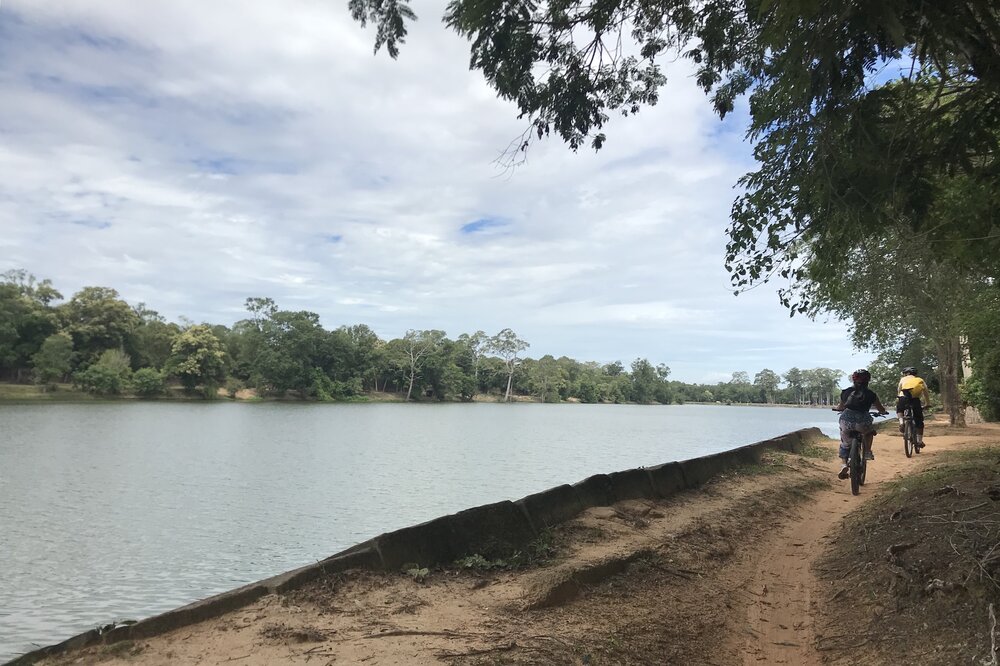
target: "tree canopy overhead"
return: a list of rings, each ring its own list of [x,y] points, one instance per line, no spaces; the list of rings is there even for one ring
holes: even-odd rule
[[[659,63],[681,55],[697,66],[697,80],[722,116],[733,110],[736,97],[751,91],[753,115],[769,110],[789,119],[838,107],[866,93],[871,76],[886,62],[912,58],[941,77],[965,76],[995,88],[1000,81],[1000,11],[992,0],[968,0],[956,4],[921,0],[823,0],[519,0],[451,0],[443,17],[447,25],[471,41],[471,68],[480,70],[501,97],[515,101],[541,136],[554,131],[575,149],[589,138],[597,148],[604,139],[599,133],[611,112],[633,113],[658,101],[657,92],[666,82]],[[416,19],[406,0],[350,0],[352,15],[364,24],[371,21],[377,28],[376,52],[384,45],[394,58],[406,34],[406,21]],[[766,130],[768,112],[754,132]]]

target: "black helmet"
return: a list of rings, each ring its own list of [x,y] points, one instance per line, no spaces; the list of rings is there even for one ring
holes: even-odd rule
[[[911,366],[910,366],[903,368],[902,373],[902,374],[907,375],[916,375],[917,373],[916,369]]]
[[[866,369],[862,368],[853,372],[850,377],[852,382],[856,384],[860,384],[866,386],[868,385],[871,379],[871,373]]]

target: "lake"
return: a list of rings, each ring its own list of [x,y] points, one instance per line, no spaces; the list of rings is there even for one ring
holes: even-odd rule
[[[103,404],[0,404],[0,661],[116,619],[138,619],[315,561],[375,535],[469,507],[525,495],[595,474],[685,459],[732,448],[810,426],[820,426],[829,436],[836,434],[836,415],[824,410],[762,407],[498,404],[391,404],[181,403],[115,402]]]

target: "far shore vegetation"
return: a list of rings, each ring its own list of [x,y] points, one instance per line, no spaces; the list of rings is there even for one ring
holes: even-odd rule
[[[846,370],[826,368],[790,369],[781,374],[766,368],[752,375],[744,371],[733,372],[730,380],[711,385],[670,380],[670,368],[644,358],[603,364],[547,355],[535,359],[526,355],[529,344],[509,328],[490,336],[481,331],[451,339],[441,330],[408,330],[402,338],[383,340],[364,324],[325,329],[314,312],[281,310],[270,298],[247,298],[247,317],[230,327],[210,323],[169,322],[144,304],[129,305],[110,287],[85,287],[65,301],[49,280],[39,281],[24,270],[0,274],[0,400],[199,399],[350,401],[509,401],[660,404],[692,403],[826,405],[834,403]],[[894,391],[899,366],[920,365],[933,390],[937,379],[923,349],[912,346],[884,356],[872,367],[877,389],[888,398]]]

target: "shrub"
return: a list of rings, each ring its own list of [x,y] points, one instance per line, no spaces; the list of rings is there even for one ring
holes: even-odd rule
[[[130,387],[132,376],[129,356],[117,348],[104,351],[96,363],[85,369],[74,374],[73,380],[76,386],[88,392],[101,395],[118,395],[127,391]]]
[[[141,368],[134,373],[132,377],[132,386],[135,393],[140,396],[145,397],[151,397],[163,394],[165,390],[165,377],[163,373],[153,368]]]

